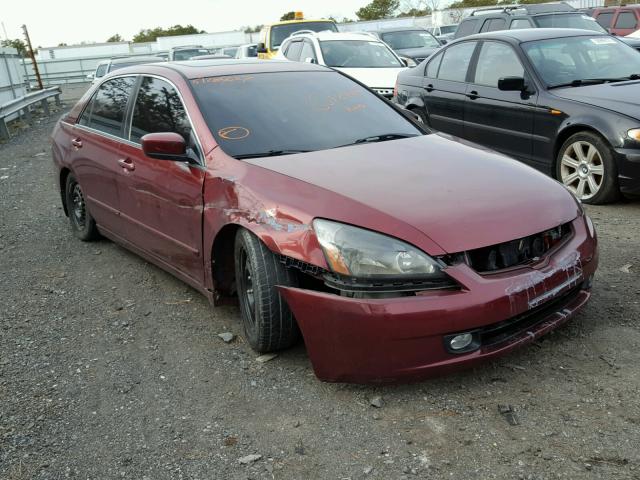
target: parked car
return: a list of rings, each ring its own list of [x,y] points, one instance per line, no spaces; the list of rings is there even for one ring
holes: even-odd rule
[[[177,61],[188,60],[195,56],[206,55],[212,53],[207,49],[199,45],[190,45],[188,46],[182,46],[172,47],[169,52],[169,61]]]
[[[428,27],[427,29],[441,44],[445,44],[452,40],[459,24],[448,24],[446,25]]]
[[[126,57],[115,57],[108,60],[102,61],[98,64],[94,74],[87,75],[87,79],[90,79],[92,84],[99,82],[102,77],[111,72],[116,70],[134,65],[160,62],[167,61],[163,58],[158,56],[128,56]]]
[[[402,58],[408,66],[412,67],[423,61],[440,48],[441,44],[433,35],[426,30],[418,27],[405,27],[403,28],[387,29],[371,32],[380,39],[392,48],[396,54]]]
[[[393,97],[393,90],[398,73],[405,69],[407,65],[393,51],[388,45],[377,39],[374,35],[366,33],[300,32],[286,39],[282,44],[276,58],[283,60],[299,61],[319,64],[334,68],[349,75],[368,86],[379,94],[389,99]]]
[[[515,5],[503,7],[495,7],[479,9],[474,11],[460,23],[454,35],[455,39],[462,38],[473,34],[493,31],[535,28],[573,28],[591,30],[599,32],[607,32],[593,18],[563,2],[553,3],[522,5]]]
[[[192,62],[128,68],[92,88],[57,124],[52,136],[53,157],[64,210],[77,237],[88,241],[102,234],[184,280],[217,305],[237,294],[247,342],[260,353],[292,346],[301,330],[315,373],[323,380],[359,382],[412,380],[478,363],[533,341],[573,317],[587,301],[598,261],[597,242],[593,224],[574,197],[560,184],[522,164],[443,134],[428,134],[399,109],[338,71],[314,64],[287,62],[242,62],[231,60],[211,64]]]
[[[399,74],[397,101],[406,108],[415,109],[431,127],[484,145],[532,165],[562,182],[583,202],[599,204],[615,200],[621,193],[640,194],[640,84],[640,55],[615,37],[606,34],[574,29],[526,29],[479,34],[448,44],[423,66]]]
[[[623,36],[631,34],[640,28],[640,5],[624,5],[626,6],[604,7],[593,9],[592,16],[595,18],[596,22],[613,34]]]
[[[258,57],[262,59],[270,59],[275,57],[283,41],[295,32],[303,30],[315,32],[326,31],[338,32],[337,24],[332,20],[320,19],[304,19],[302,12],[295,12],[295,20],[283,21],[269,25],[265,25],[260,32],[260,40],[257,46]]]
[[[257,50],[257,44],[248,44],[242,45],[237,49],[235,56],[236,59],[251,58],[257,58],[258,55]]]

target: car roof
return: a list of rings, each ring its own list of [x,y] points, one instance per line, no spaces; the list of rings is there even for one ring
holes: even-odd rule
[[[111,59],[111,64],[115,64],[130,63],[134,61],[137,62],[143,62],[147,63],[163,61],[165,60],[164,58],[155,56],[132,56],[128,57],[118,57]]]
[[[505,30],[475,34],[460,38],[455,42],[466,40],[491,39],[501,39],[514,41],[518,43],[523,42],[540,40],[563,37],[592,36],[609,36],[604,32],[600,32],[589,30],[562,28],[531,28],[527,29],[523,29]]]
[[[428,31],[424,28],[419,26],[414,26],[412,27],[400,27],[392,28],[380,29],[373,32],[376,33],[381,34],[394,32],[409,31],[421,31],[425,32]]]
[[[475,9],[468,18],[488,16],[491,15],[533,15],[555,13],[576,13],[578,10],[565,2],[557,2],[553,3],[533,4],[517,4]]]
[[[165,62],[132,66],[118,71],[124,74],[128,73],[139,74],[155,74],[159,71],[156,67],[162,67],[178,73],[189,80],[193,79],[209,77],[280,72],[301,72],[308,71],[329,72],[334,71],[330,68],[310,63],[273,60],[250,59],[191,60],[172,62]]]
[[[301,33],[287,38],[287,40],[291,38],[315,38],[320,41],[337,40],[349,41],[364,40],[379,42],[380,40],[371,33],[365,32],[343,32],[321,31],[323,32]]]

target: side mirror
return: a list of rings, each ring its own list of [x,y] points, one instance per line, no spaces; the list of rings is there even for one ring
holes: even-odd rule
[[[95,74],[94,73],[90,73],[85,77],[89,80],[93,80],[95,78]]]
[[[262,42],[261,42],[257,44],[257,53],[267,53],[267,50],[265,44]]]
[[[144,135],[141,139],[141,144],[144,154],[149,157],[160,160],[190,161],[187,151],[185,140],[180,134],[173,132],[163,132],[159,133],[151,133]]]
[[[498,89],[502,91],[519,91],[521,92],[525,90],[525,83],[524,78],[520,77],[503,77],[498,80]]]
[[[308,57],[304,59],[305,64],[306,63],[315,64],[317,63],[316,59],[315,59],[311,57]]]

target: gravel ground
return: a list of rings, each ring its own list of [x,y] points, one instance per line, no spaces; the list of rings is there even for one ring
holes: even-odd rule
[[[451,478],[474,479],[640,479],[640,383],[638,355],[640,348],[640,201],[588,208],[600,236],[601,262],[591,302],[575,320],[539,342],[512,355],[467,372],[412,385],[373,387],[322,383],[315,379],[303,345],[261,364],[243,339],[237,307],[211,308],[203,297],[166,273],[107,240],[86,244],[73,238],[54,186],[48,139],[59,112],[18,133],[9,143],[0,146],[0,296],[0,479],[118,478],[137,479],[350,479]],[[511,425],[497,405],[511,404],[520,425]],[[67,88],[65,109],[82,93],[82,88]],[[217,335],[223,332],[234,332],[236,339],[227,344]]]

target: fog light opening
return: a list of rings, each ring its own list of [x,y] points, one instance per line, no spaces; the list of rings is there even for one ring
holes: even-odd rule
[[[472,333],[466,333],[462,334],[456,335],[449,340],[451,350],[458,351],[463,350],[470,346],[474,339]]]

